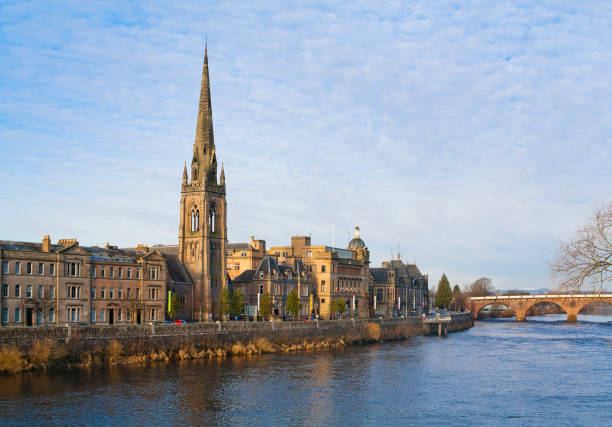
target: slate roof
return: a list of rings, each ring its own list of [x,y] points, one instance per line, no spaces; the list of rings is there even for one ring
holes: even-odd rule
[[[390,270],[386,268],[370,268],[370,272],[376,283],[382,284],[386,284],[387,282],[387,272]]]
[[[249,243],[228,243],[226,248],[229,249],[235,250],[238,249],[251,249],[251,247]]]
[[[235,283],[244,282],[248,282],[252,280],[254,276],[255,272],[255,270],[249,269],[251,270],[246,270],[243,272],[238,276],[231,281]]]
[[[183,263],[179,260],[177,255],[169,253],[162,252],[166,260],[166,264],[171,278],[174,283],[181,284],[186,284],[190,285],[194,283],[193,282],[186,268]]]
[[[5,250],[26,251],[38,252],[42,251],[42,244],[40,243],[13,241],[0,240],[0,248]],[[56,245],[51,245],[51,252],[55,252],[63,247],[55,244]]]
[[[271,256],[264,256],[255,272],[257,274],[262,271],[268,275],[273,274],[274,270],[278,272],[276,273],[281,274],[281,271],[277,263],[275,258]]]
[[[118,263],[137,263],[139,258],[145,253],[141,251],[134,251],[123,249],[110,249],[95,246],[91,247],[80,247],[90,253],[90,261],[98,261]]]

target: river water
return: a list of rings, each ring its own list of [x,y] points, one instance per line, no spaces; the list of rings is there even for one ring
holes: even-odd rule
[[[529,318],[524,324],[508,319],[479,320],[471,330],[450,334],[447,338],[419,337],[403,342],[353,347],[342,351],[275,355],[161,364],[145,367],[132,367],[73,372],[37,373],[0,378],[0,424],[54,424],[123,425],[127,424],[318,425],[574,425],[599,426],[612,424],[612,318],[603,316],[580,316],[580,322],[571,325],[564,322],[565,314]]]

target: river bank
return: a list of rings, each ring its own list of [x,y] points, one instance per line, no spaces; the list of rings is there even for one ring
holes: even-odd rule
[[[85,368],[93,366],[140,364],[161,361],[214,358],[272,353],[285,353],[321,350],[379,342],[402,340],[419,335],[429,335],[437,332],[433,325],[426,325],[419,319],[379,319],[300,322],[256,322],[198,323],[182,325],[165,325],[90,327],[8,328],[0,329],[0,374],[13,374],[35,370]],[[468,315],[455,315],[448,327],[449,332],[470,328],[472,322]]]

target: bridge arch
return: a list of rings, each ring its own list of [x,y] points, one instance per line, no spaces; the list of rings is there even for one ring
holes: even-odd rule
[[[475,318],[481,318],[481,314],[487,307],[496,306],[502,306],[504,307],[504,311],[506,310],[510,310],[513,312],[513,316],[517,315],[516,314],[514,309],[509,303],[494,301],[493,302],[489,302],[485,304],[481,305],[477,308],[477,312],[474,312]]]
[[[581,305],[579,310],[578,313],[581,314],[588,314],[586,312],[590,305],[591,306],[604,306],[608,308],[608,309],[612,309],[612,300],[608,301],[604,300],[598,300],[600,301],[595,301],[585,302]]]

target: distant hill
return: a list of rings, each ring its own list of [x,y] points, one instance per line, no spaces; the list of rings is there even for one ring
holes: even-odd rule
[[[516,291],[525,292],[533,295],[540,294],[545,294],[549,291],[553,291],[551,289],[545,288],[541,288],[537,289],[524,289],[504,290],[496,290],[496,293],[503,294],[512,291]]]

